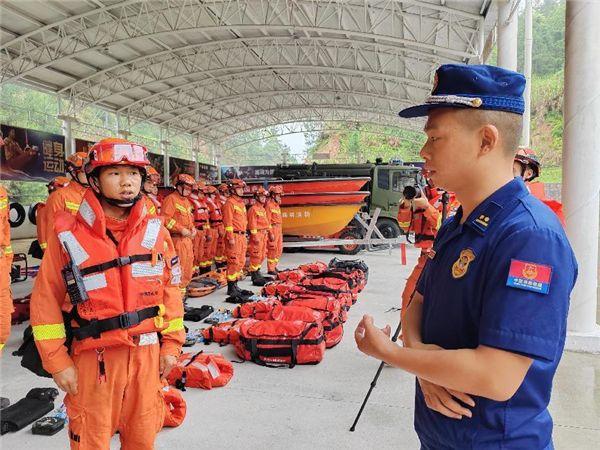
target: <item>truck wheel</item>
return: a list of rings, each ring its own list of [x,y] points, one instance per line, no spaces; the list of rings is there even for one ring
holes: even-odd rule
[[[16,211],[16,217],[14,220],[9,217],[10,227],[15,228],[19,227],[25,220],[27,215],[24,207],[19,203],[15,202],[10,204],[9,209]]]
[[[341,253],[347,255],[354,255],[360,252],[364,247],[363,245],[352,243],[337,246],[340,252]],[[359,233],[351,229],[349,229],[344,231],[340,234],[339,239],[360,239],[362,238]]]
[[[377,227],[381,233],[386,239],[391,238],[398,238],[401,234],[401,230],[397,222],[397,221],[387,218],[382,218],[377,221]]]

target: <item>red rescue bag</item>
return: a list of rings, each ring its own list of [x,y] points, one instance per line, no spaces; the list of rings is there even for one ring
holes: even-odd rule
[[[236,352],[240,358],[268,367],[279,367],[286,365],[291,369],[297,364],[318,364],[322,359],[326,349],[323,327],[319,322],[309,323],[298,321],[266,320],[252,323],[246,322],[240,327],[240,339],[235,345]]]
[[[322,321],[326,342],[326,348],[331,348],[338,344],[342,339],[343,335],[343,324],[346,318],[344,309],[342,308],[337,300],[320,297],[299,297],[298,299],[287,302],[285,307],[298,307],[309,308],[318,313],[322,316]]]
[[[220,344],[221,346],[229,344],[233,344],[239,339],[239,328],[244,321],[249,319],[239,319],[228,322],[223,322],[201,330],[204,341],[207,344],[213,342]]]
[[[295,283],[299,282],[301,280],[306,277],[306,273],[300,269],[292,269],[288,270],[282,270],[277,273],[277,279],[281,281],[289,281]]]
[[[163,424],[163,427],[177,427],[184,421],[187,410],[187,405],[180,391],[168,385],[163,387],[161,392],[165,403],[165,412]]]
[[[298,269],[302,270],[305,274],[309,275],[310,274],[317,274],[322,272],[328,270],[328,266],[324,263],[320,261],[315,262],[298,266]]]
[[[277,306],[281,306],[281,302],[276,299],[271,299],[263,301],[250,302],[238,305],[232,312],[233,317],[240,318],[253,318],[259,320],[269,319],[272,309]]]
[[[177,365],[167,374],[167,379],[170,384],[183,391],[188,387],[193,387],[205,389],[210,389],[224,386],[230,381],[233,376],[233,365],[220,354],[212,353],[204,353],[201,351],[195,354],[189,353],[184,353],[179,357]]]
[[[296,286],[296,283],[289,281],[276,281],[265,284],[261,290],[261,295],[270,297],[273,296],[279,297],[286,292]]]

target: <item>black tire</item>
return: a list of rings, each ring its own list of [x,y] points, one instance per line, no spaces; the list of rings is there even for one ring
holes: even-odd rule
[[[364,246],[359,244],[347,244],[343,245],[339,245],[338,248],[341,253],[347,255],[354,255],[358,253],[365,248]],[[347,229],[340,234],[339,239],[360,239],[362,238],[358,232],[351,229]]]
[[[35,205],[31,206],[29,210],[27,215],[29,220],[33,225],[37,225],[37,218],[36,218],[38,207],[43,204],[41,203],[36,203]]]
[[[9,218],[9,220],[11,228],[16,228],[20,226],[25,220],[27,216],[25,209],[21,204],[14,202],[16,203],[11,203],[10,206],[9,212],[14,209],[17,213],[17,217],[14,221]]]
[[[381,233],[386,239],[391,238],[396,238],[402,235],[401,230],[397,221],[389,218],[382,218],[377,221],[377,227]]]

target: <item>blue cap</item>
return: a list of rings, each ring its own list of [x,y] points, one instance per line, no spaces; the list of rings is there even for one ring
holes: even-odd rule
[[[487,65],[473,65],[447,64],[441,66],[437,69],[431,94],[426,100],[425,104],[411,107],[400,111],[399,115],[406,118],[426,116],[432,108],[448,107],[467,108],[504,111],[522,115],[525,107],[523,96],[526,80],[522,74],[499,67]]]

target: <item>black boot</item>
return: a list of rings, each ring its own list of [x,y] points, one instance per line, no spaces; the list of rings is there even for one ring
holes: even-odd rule
[[[265,279],[260,272],[260,269],[256,271],[250,272],[253,287],[254,286],[263,286],[267,283]]]
[[[227,295],[230,296],[238,295],[239,293],[240,292],[236,281],[228,281],[227,284]]]

